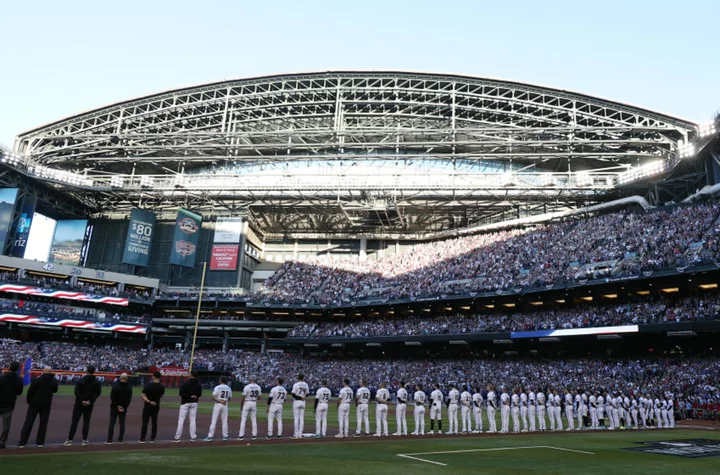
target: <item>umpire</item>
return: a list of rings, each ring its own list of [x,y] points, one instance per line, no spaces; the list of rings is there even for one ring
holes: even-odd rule
[[[119,421],[119,430],[118,443],[122,444],[124,440],[126,416],[128,407],[130,405],[132,397],[132,388],[128,382],[129,377],[127,373],[122,373],[117,381],[113,385],[111,389],[110,402],[110,419],[106,444],[112,444],[114,435],[114,429],[116,421]]]
[[[144,402],[140,441],[141,444],[146,442],[146,437],[149,421],[152,420],[152,429],[150,443],[154,443],[157,435],[158,425],[158,416],[160,408],[160,401],[166,390],[160,382],[162,376],[160,372],[154,372],[152,382],[144,386],[141,396]]]
[[[58,390],[58,381],[54,376],[50,367],[44,367],[42,375],[32,380],[26,396],[28,405],[25,422],[22,429],[18,448],[24,448],[28,440],[36,418],[39,414],[40,420],[36,438],[37,447],[44,447],[48,423],[52,404],[53,396]]]
[[[82,435],[82,446],[89,445],[88,437],[89,433],[90,422],[95,402],[100,395],[102,390],[101,385],[95,376],[95,366],[88,366],[86,375],[78,381],[75,387],[75,402],[72,415],[72,421],[69,433],[68,438],[63,444],[71,447],[81,416],[83,420]]]
[[[9,372],[0,377],[0,419],[2,419],[2,432],[0,435],[0,449],[5,449],[7,441],[17,397],[21,395],[23,390],[23,383],[17,373],[20,367],[19,362],[11,362]]]

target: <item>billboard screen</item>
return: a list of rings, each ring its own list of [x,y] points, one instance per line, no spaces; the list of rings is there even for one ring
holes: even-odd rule
[[[87,226],[87,220],[59,220],[56,225],[49,256],[48,262],[59,264],[72,265],[80,265],[81,253]]]
[[[237,270],[239,247],[238,245],[213,245],[211,251],[210,270],[219,271],[233,271]]]
[[[29,232],[28,240],[23,258],[27,259],[46,262],[48,259],[56,226],[56,221],[39,213],[35,213],[33,217],[33,222]]]
[[[155,214],[141,209],[132,209],[122,260],[123,263],[145,267],[148,267],[151,246],[154,234],[156,219]]]
[[[195,267],[197,248],[202,222],[202,217],[185,209],[179,209],[176,222],[175,229],[170,258],[170,264],[188,267]]]
[[[240,243],[242,232],[242,218],[218,218],[215,231],[214,238],[214,243],[231,243],[236,244]]]
[[[12,221],[16,203],[18,189],[14,188],[2,188],[0,191],[0,250],[3,248],[6,242]]]
[[[31,228],[37,202],[37,197],[26,195],[23,204],[17,226],[11,255],[14,257],[23,258],[26,252],[30,229]]]

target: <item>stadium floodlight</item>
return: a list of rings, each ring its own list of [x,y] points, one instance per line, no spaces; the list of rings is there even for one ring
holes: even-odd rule
[[[110,179],[110,183],[111,187],[120,188],[124,187],[124,178],[120,176],[112,176]]]
[[[681,159],[690,158],[694,156],[696,152],[695,146],[691,143],[687,142],[678,142],[678,157]]]
[[[625,184],[643,179],[663,173],[667,170],[667,161],[659,160],[652,162],[637,167],[631,168],[626,171],[619,174],[618,177],[618,184],[620,185]]]
[[[697,136],[700,138],[715,134],[717,131],[717,125],[713,122],[709,122],[698,125],[697,130]]]
[[[547,187],[554,186],[556,185],[553,174],[548,172],[544,172],[546,173],[540,173],[537,177],[537,182],[539,186],[543,187]]]
[[[575,179],[576,185],[582,187],[587,186],[591,186],[595,183],[592,177],[588,172],[582,171],[575,174]]]
[[[154,183],[154,179],[152,177],[148,176],[142,176],[140,180],[140,186],[142,187],[149,188],[153,187]]]

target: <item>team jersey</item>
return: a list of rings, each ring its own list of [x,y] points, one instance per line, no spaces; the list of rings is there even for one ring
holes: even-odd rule
[[[504,405],[509,405],[510,398],[508,394],[506,393],[502,393],[500,397],[501,403]]]
[[[623,400],[623,405],[625,409],[628,409],[630,406],[630,399],[627,397],[626,396]]]
[[[245,398],[245,402],[257,402],[257,401],[261,394],[261,389],[259,385],[252,383],[245,386],[242,393]]]
[[[454,404],[457,405],[460,397],[460,393],[457,389],[453,389],[449,392],[449,396],[450,404]]]
[[[473,404],[476,409],[480,409],[482,407],[483,399],[482,395],[479,393],[474,393],[472,397]]]
[[[520,399],[518,395],[516,394],[512,394],[511,398],[511,402],[513,407],[518,407],[519,405]]]
[[[342,404],[348,404],[352,402],[353,396],[353,392],[351,388],[347,387],[343,387],[339,392],[339,399]]]
[[[632,399],[631,402],[631,406],[632,410],[637,410],[638,408],[638,403],[636,399]]]
[[[303,400],[305,400],[309,393],[309,387],[307,383],[303,381],[299,381],[294,384],[291,393],[299,397]]]
[[[407,390],[404,388],[399,388],[396,395],[398,400],[398,403],[402,403],[403,404],[407,403],[408,395]]]
[[[573,400],[572,395],[568,394],[566,394],[565,397],[565,405],[568,406],[572,406],[573,404]]]
[[[597,404],[597,398],[593,395],[591,395],[589,399],[589,404],[592,408],[596,408],[597,407],[596,402]]]
[[[654,404],[654,408],[657,410],[661,409],[660,408],[660,403],[659,399],[655,399]]]
[[[554,406],[559,407],[561,407],[561,399],[560,395],[556,394],[555,393],[553,400],[554,398]]]
[[[603,407],[605,403],[605,400],[603,396],[598,396],[597,401],[597,405]]]
[[[472,400],[472,395],[467,391],[463,391],[460,396],[460,399],[463,405],[469,407]]]
[[[537,397],[535,393],[531,391],[528,395],[528,404],[531,406],[533,406],[537,404]]]
[[[545,397],[544,393],[540,392],[538,392],[536,398],[537,396],[537,401],[538,405],[544,405],[545,403]]]
[[[520,398],[520,402],[522,407],[527,407],[528,402],[527,399],[527,394],[525,393],[521,393]]]
[[[323,403],[327,404],[330,400],[331,396],[331,392],[328,388],[324,387],[320,387],[316,392],[316,398],[318,401],[318,403]]]
[[[426,397],[425,393],[422,391],[416,391],[414,394],[414,400],[416,405],[420,406],[424,405]]]
[[[488,407],[495,409],[497,406],[496,396],[494,391],[489,391],[487,395],[487,401]]]
[[[375,398],[378,404],[386,404],[387,402],[390,398],[390,394],[388,390],[384,388],[380,388],[376,393],[376,397]]]
[[[365,387],[361,387],[357,390],[356,394],[356,398],[359,404],[365,404],[369,403],[371,395],[370,390]]]
[[[430,395],[430,399],[433,403],[433,405],[441,405],[443,401],[444,397],[443,393],[440,390],[436,389]]]
[[[579,409],[582,403],[582,399],[580,395],[578,393],[575,397],[575,407]]]
[[[230,387],[225,384],[221,384],[217,386],[213,389],[212,397],[217,401],[222,401],[227,402],[232,396],[232,391]]]
[[[271,389],[269,396],[272,400],[272,404],[278,404],[282,405],[285,401],[287,396],[287,390],[282,386],[276,386]]]

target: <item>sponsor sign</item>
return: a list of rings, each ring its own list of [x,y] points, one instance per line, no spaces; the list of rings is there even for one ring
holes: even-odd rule
[[[236,244],[240,243],[243,223],[241,218],[218,218],[214,236],[214,243],[231,243]]]
[[[155,229],[156,217],[154,213],[139,209],[132,209],[122,260],[122,263],[146,267],[149,265],[149,259],[151,247]]]
[[[7,239],[12,221],[16,203],[18,188],[4,188],[0,190],[0,248],[3,248]]]
[[[219,271],[234,271],[237,269],[239,249],[239,245],[213,245],[211,251],[210,270]]]
[[[638,446],[626,448],[624,450],[654,454],[675,456],[694,459],[698,458],[713,457],[720,456],[720,440],[706,439],[680,439],[674,440],[640,442]]]
[[[29,195],[25,197],[18,222],[15,237],[11,254],[14,257],[23,258],[26,250],[32,223],[34,217],[37,200],[38,199],[34,196]]]
[[[172,245],[170,260],[170,264],[188,267],[194,267],[196,260],[196,254],[199,237],[202,224],[202,217],[185,209],[179,209],[176,222],[174,238]]]

